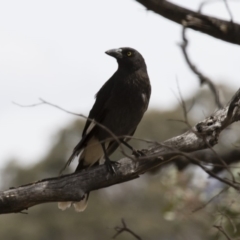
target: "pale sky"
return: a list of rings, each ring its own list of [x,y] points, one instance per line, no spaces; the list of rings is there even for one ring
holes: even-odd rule
[[[2,1],[0,3],[0,141],[1,145],[0,156],[0,167],[4,166],[10,158],[15,157],[25,164],[33,164],[46,154],[54,141],[54,137],[58,130],[66,126],[76,118],[48,106],[42,106],[34,108],[21,108],[12,104],[12,100],[21,104],[32,104],[38,102],[39,97],[73,111],[87,115],[94,101],[94,95],[102,85],[114,72],[117,66],[116,61],[104,53],[108,49],[126,46],[136,48],[144,57],[147,64],[152,86],[152,94],[150,107],[165,109],[173,107],[178,102],[172,91],[177,91],[176,80],[177,76],[183,97],[191,96],[199,87],[198,79],[189,69],[177,44],[181,42],[181,26],[161,17],[150,11],[146,11],[143,6],[132,0],[94,0],[90,1],[70,0],[43,0],[39,1],[25,0]],[[189,30],[187,34],[190,41],[189,54],[194,63],[216,83],[224,83],[236,88],[240,87],[240,47],[210,37],[206,35]],[[219,3],[212,3],[204,8],[204,12],[226,19],[230,19],[223,4],[220,0]],[[228,1],[236,22],[240,22],[240,3]],[[199,6],[199,0],[174,1],[194,10]]]

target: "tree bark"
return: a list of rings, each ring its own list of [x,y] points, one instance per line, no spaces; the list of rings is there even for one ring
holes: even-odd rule
[[[147,10],[151,10],[160,15],[179,24],[185,25],[189,28],[196,30],[227,42],[240,45],[240,24],[235,23],[231,21],[227,21],[217,18],[199,13],[200,12],[195,12],[164,0],[135,0],[145,6]]]

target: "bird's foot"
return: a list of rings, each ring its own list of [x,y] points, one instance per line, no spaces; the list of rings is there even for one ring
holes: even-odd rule
[[[117,174],[116,173],[115,167],[119,165],[120,164],[116,161],[111,161],[111,160],[107,158],[105,162],[108,172],[113,175],[113,174]]]
[[[132,153],[135,157],[139,157],[146,156],[144,152],[140,150],[136,150],[134,149]]]

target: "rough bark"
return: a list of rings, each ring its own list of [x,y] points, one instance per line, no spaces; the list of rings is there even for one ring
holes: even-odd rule
[[[119,160],[116,169],[116,174],[112,175],[108,173],[104,164],[81,172],[54,178],[45,179],[37,182],[0,192],[0,214],[20,212],[35,205],[48,202],[69,201],[78,201],[82,198],[84,193],[103,188],[116,184],[128,181],[136,178],[140,175],[153,168],[169,161],[176,156],[182,155],[186,157],[191,161],[191,158],[187,153],[211,147],[217,144],[219,135],[226,127],[235,122],[240,120],[240,88],[226,107],[219,110],[197,124],[188,131],[178,136],[172,138],[161,143],[157,143],[149,149],[144,149],[145,156],[140,158],[126,157]],[[225,180],[221,180],[226,184],[239,189],[239,187],[236,183]],[[210,172],[199,164],[195,158],[192,158],[193,162],[201,167],[212,176]]]
[[[164,0],[135,0],[143,5],[149,10],[151,10],[160,15],[179,24],[183,24],[192,29],[196,30],[227,42],[240,45],[240,24],[235,23],[231,21],[226,21],[221,19],[206,15],[181,7],[177,5]]]

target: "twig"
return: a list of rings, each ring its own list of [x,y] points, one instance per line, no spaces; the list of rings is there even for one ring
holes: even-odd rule
[[[230,237],[223,228],[222,226],[214,225],[212,226],[220,231],[218,232],[220,232],[225,236],[227,240],[232,240]]]
[[[233,15],[228,4],[228,1],[227,0],[223,0],[224,3],[227,11],[230,17],[230,22],[233,23]]]
[[[208,0],[201,2],[201,4],[199,6],[198,13],[202,13],[202,10],[205,5],[212,3],[221,2],[226,0]],[[232,16],[231,12],[229,10],[228,12],[230,16],[231,21],[233,19]],[[230,0],[232,1],[239,2],[239,0]]]
[[[117,233],[111,238],[114,239],[119,235],[124,232],[128,232],[129,233],[134,237],[139,240],[142,240],[142,238],[135,233],[130,229],[128,228],[123,218],[122,217],[121,223],[122,221],[122,226],[118,227],[120,226],[116,226],[115,229],[115,230]]]
[[[218,213],[222,216],[222,220],[224,216],[229,222],[233,228],[233,232],[236,233],[237,231],[236,225],[235,224],[231,218],[231,217],[227,215],[226,210],[224,211],[226,212],[223,212],[219,210],[218,209]],[[230,208],[233,203],[233,201],[229,204],[228,209],[230,209]]]
[[[205,167],[205,166],[200,163],[201,161],[198,159],[186,153],[179,151],[174,150],[173,148],[166,145],[162,145],[168,148],[172,149],[172,154],[176,155],[173,157],[179,156],[183,156],[185,157],[191,162],[198,166],[212,177],[219,180],[221,182],[225,183],[225,184],[230,186],[237,190],[240,190],[240,185],[239,183],[235,183],[231,181],[228,179],[219,177],[218,175],[214,173],[209,169]]]
[[[134,158],[125,152],[121,142],[119,139],[119,137],[115,135],[112,131],[105,126],[98,122],[94,119],[91,119],[87,117],[82,114],[78,114],[67,110],[55,104],[49,102],[41,98],[38,99],[42,102],[38,103],[29,105],[22,105],[15,102],[12,103],[14,104],[21,107],[34,107],[42,105],[48,105],[58,109],[72,115],[78,116],[90,121],[94,123],[101,128],[111,135],[112,138],[118,143],[122,153],[123,153],[123,155],[132,159]],[[60,174],[69,166],[71,162],[68,161],[60,171]]]
[[[175,120],[177,121],[185,123],[191,131],[191,126],[188,120],[188,116],[187,115],[188,113],[185,102],[183,99],[180,89],[178,81],[177,82],[178,91],[180,99],[180,100],[178,99],[182,107],[184,115],[184,120]],[[231,175],[232,179],[233,182],[237,182],[235,180],[235,178],[229,167],[226,163],[216,152],[206,140],[206,143],[209,147],[216,157],[222,164],[229,173]],[[236,107],[230,105],[229,109],[228,114],[233,114],[233,109],[231,108]],[[194,133],[197,134],[199,133],[195,131]],[[232,116],[228,116],[230,120],[231,117]],[[204,137],[203,139],[205,139]],[[185,52],[186,54],[186,51]]]
[[[223,167],[225,168],[230,175],[232,179],[232,180],[235,184],[236,182],[235,178],[231,170],[230,169],[230,168],[227,164],[217,153],[209,144],[209,148],[220,162],[221,162]]]
[[[217,194],[210,199],[204,204],[203,205],[198,207],[192,211],[194,213],[204,208],[216,198],[220,196],[221,194],[229,189],[229,187],[225,187],[227,188],[224,188]]]
[[[182,95],[179,84],[178,79],[177,82],[177,87],[180,99],[180,103],[182,107],[185,121],[186,124],[189,128],[190,130],[191,126],[188,120],[188,113],[189,111],[187,110],[185,102],[182,96]]]
[[[221,108],[222,106],[221,101],[220,103],[219,95],[215,86],[213,83],[207,76],[203,75],[191,61],[189,57],[187,52],[188,40],[185,33],[186,32],[186,28],[190,26],[188,25],[192,25],[190,21],[185,21],[183,26],[182,33],[182,38],[183,42],[180,45],[181,48],[185,59],[187,63],[190,68],[198,77],[201,85],[206,84],[207,84],[214,95],[215,101],[218,107]]]

